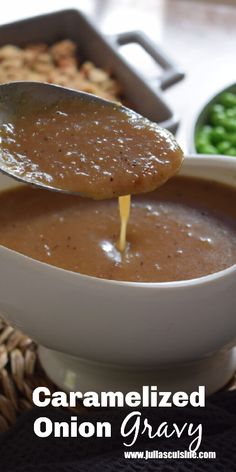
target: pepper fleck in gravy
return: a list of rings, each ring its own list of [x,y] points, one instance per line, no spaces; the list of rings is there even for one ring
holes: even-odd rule
[[[192,279],[219,271],[236,263],[236,208],[234,204],[236,196],[236,190],[213,182],[185,177],[176,177],[154,192],[145,195],[135,196],[132,201],[132,210],[128,227],[126,249],[122,254],[117,248],[116,244],[119,231],[117,200],[103,200],[98,201],[26,187],[0,193],[0,244],[46,263],[84,274],[109,279],[141,282],[162,282]]]

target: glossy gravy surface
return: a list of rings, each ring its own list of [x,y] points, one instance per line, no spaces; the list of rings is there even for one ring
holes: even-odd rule
[[[114,104],[104,106],[96,103],[96,101],[88,102],[81,99],[61,101],[49,106],[35,103],[32,110],[32,104],[22,99],[18,112],[7,121],[0,124],[0,136],[1,140],[0,167],[16,177],[21,177],[32,183],[39,183],[69,192],[75,192],[96,199],[103,199],[116,197],[122,195],[142,193],[152,191],[164,183],[179,170],[183,158],[183,154],[174,137],[167,131],[159,127],[155,124],[131,111]]]
[[[0,193],[0,244],[39,260],[56,266],[85,274],[108,279],[131,281],[160,282],[191,279],[219,271],[236,263],[236,190],[218,184],[192,178],[176,177],[153,193],[134,197],[132,201],[132,209],[128,228],[126,249],[122,255],[116,245],[119,234],[119,213],[117,200],[96,201],[32,188],[26,186],[15,190]]]

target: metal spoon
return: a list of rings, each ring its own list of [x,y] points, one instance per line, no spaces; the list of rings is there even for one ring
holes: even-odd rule
[[[94,198],[109,198],[130,193],[139,193],[145,191],[150,191],[159,186],[178,170],[182,161],[182,153],[172,135],[167,131],[162,130],[155,124],[133,111],[121,105],[90,94],[46,83],[28,82],[14,82],[0,85],[0,171],[22,182],[60,192],[73,193]],[[32,121],[38,118],[32,115],[38,109],[40,114],[44,108],[50,109],[60,103],[68,103],[68,100],[74,102],[74,116],[75,126],[81,126],[82,131],[78,142],[78,133],[76,144],[70,142],[69,133],[64,137],[65,129],[70,130],[70,122],[67,128],[63,128],[63,122],[58,124],[59,136],[58,140],[64,145],[65,138],[68,149],[63,148],[61,155],[53,156],[57,150],[57,138],[51,139],[54,147],[49,153],[50,146],[45,145],[39,149],[39,144],[41,137],[41,129],[44,125],[44,117],[36,132],[29,134],[27,121],[33,116]],[[155,167],[161,166],[160,183],[157,175],[155,183],[152,177],[146,177],[147,187],[143,183],[143,160],[148,161],[150,155],[153,159],[157,155]],[[154,136],[149,135],[149,139],[144,139],[137,143],[144,127],[149,127]],[[71,145],[75,147],[73,168],[72,161],[69,157],[64,160],[64,153],[71,150]],[[163,151],[163,158],[158,153],[158,141],[169,151],[168,159]],[[130,139],[130,130],[131,126],[136,126],[136,133],[135,138]],[[84,144],[83,128],[91,139]],[[77,181],[79,173],[86,175],[87,171],[87,177],[81,177],[78,185]],[[141,159],[136,164],[138,151],[141,155]],[[22,120],[22,115],[25,121],[20,121],[20,125],[13,120]],[[133,181],[127,176],[127,172],[132,175]],[[23,137],[23,145],[20,139],[22,129]],[[165,174],[163,179],[163,168],[167,169]],[[138,180],[142,181],[139,188],[137,184]],[[105,117],[103,131],[103,123],[100,119]],[[54,172],[61,176],[58,180]],[[127,132],[126,121],[130,127]],[[95,114],[100,122],[96,123]],[[31,142],[29,146],[27,151],[27,142]],[[91,127],[88,133],[87,124]],[[97,155],[92,159],[93,152]],[[55,118],[56,124],[59,118]],[[112,138],[110,142],[110,130]],[[91,113],[86,112],[90,109]]]

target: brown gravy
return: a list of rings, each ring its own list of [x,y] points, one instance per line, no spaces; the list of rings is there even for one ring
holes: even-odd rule
[[[183,153],[174,138],[170,133],[131,111],[113,104],[102,106],[94,102],[89,103],[81,99],[60,101],[53,105],[47,106],[37,103],[32,110],[32,105],[22,99],[17,115],[8,122],[4,122],[0,126],[1,145],[0,162],[1,168],[16,177],[22,178],[31,183],[39,183],[72,193],[79,193],[84,196],[96,199],[113,198],[122,195],[142,193],[152,191],[164,183],[179,170],[183,157]]]
[[[102,278],[127,281],[160,282],[183,280],[199,277],[219,271],[236,263],[236,204],[236,190],[213,182],[183,177],[176,177],[153,193],[134,197],[132,201],[132,210],[128,227],[127,238],[128,243],[123,255],[117,250],[116,243],[119,233],[119,215],[117,200],[93,201],[88,199],[26,187],[0,193],[0,244],[36,259],[69,270]]]

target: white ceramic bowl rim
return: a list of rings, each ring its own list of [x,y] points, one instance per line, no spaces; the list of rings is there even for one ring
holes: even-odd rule
[[[172,288],[186,288],[184,287],[210,283],[218,279],[221,279],[228,276],[236,271],[236,264],[217,272],[202,277],[185,280],[162,282],[144,282],[122,281],[106,279],[87,275],[65,269],[46,263],[37,260],[23,254],[0,245],[0,251],[9,252],[35,266],[35,268],[46,267],[58,274],[62,274],[69,273],[70,277],[79,278],[82,280],[88,280],[96,282],[98,284],[109,284],[136,288],[145,287],[146,289],[151,288],[167,289]],[[185,159],[197,158],[200,162],[204,160],[214,160],[219,162],[232,163],[236,164],[236,157],[227,156],[211,155],[189,154],[191,155],[185,157]]]

